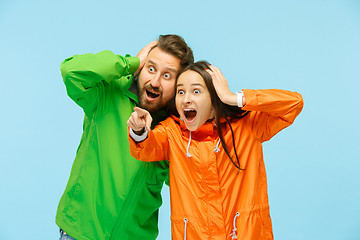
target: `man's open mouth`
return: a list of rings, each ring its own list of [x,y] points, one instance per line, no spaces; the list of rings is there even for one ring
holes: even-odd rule
[[[194,120],[197,114],[197,111],[193,109],[184,109],[184,115],[187,121],[192,122],[190,121]]]
[[[146,89],[146,93],[147,95],[150,99],[154,99],[160,96],[160,94],[156,92],[152,91],[148,89]]]

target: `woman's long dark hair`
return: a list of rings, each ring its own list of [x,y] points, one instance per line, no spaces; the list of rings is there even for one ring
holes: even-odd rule
[[[210,64],[205,61],[198,61],[188,66],[180,71],[176,79],[176,84],[180,75],[186,71],[190,70],[199,73],[202,77],[209,91],[212,103],[214,109],[215,121],[217,128],[218,134],[223,147],[227,155],[236,168],[240,170],[245,170],[241,168],[239,158],[237,153],[235,144],[234,133],[229,119],[240,119],[246,116],[249,112],[243,110],[237,106],[231,106],[224,103],[220,100],[217,94],[212,81],[212,77],[210,75],[205,69],[210,69]],[[220,120],[223,117],[229,126],[232,134],[232,141],[235,153],[236,161],[231,157],[224,140],[221,127]],[[179,116],[176,110],[175,103],[175,96],[169,104],[169,108],[168,109],[170,113]]]

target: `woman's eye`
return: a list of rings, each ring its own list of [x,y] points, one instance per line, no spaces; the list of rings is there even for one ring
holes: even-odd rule
[[[170,79],[171,75],[170,77],[170,74],[166,73],[165,75],[164,73],[164,78],[169,79]]]
[[[154,67],[149,67],[149,72],[154,72],[155,71]]]
[[[194,94],[195,92],[196,94],[201,92],[198,90],[194,90]]]
[[[178,90],[178,94],[182,95],[183,93],[184,95],[184,91],[182,90]]]

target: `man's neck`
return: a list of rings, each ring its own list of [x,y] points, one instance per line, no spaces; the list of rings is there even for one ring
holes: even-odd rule
[[[166,107],[164,107],[153,113],[150,113],[153,119],[151,129],[152,129],[160,122],[166,119],[169,115],[166,110]],[[137,97],[139,93],[137,81],[137,78],[134,74],[133,79],[133,81],[129,89],[129,91],[133,93],[134,93]]]
[[[133,76],[132,81],[132,83],[129,89],[129,91],[133,93],[137,96],[138,96],[139,90],[138,92],[137,77],[135,76]]]
[[[152,129],[160,122],[166,119],[169,115],[167,112],[165,107],[161,109],[160,109],[157,111],[153,113],[151,113],[151,115],[153,119],[151,129]]]

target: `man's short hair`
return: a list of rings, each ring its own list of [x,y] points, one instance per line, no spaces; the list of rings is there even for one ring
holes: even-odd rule
[[[163,51],[179,58],[180,60],[181,67],[183,68],[194,62],[194,59],[193,52],[190,47],[186,44],[185,40],[180,36],[172,34],[167,34],[169,35],[160,35],[158,41],[157,45],[153,48],[158,47]]]

